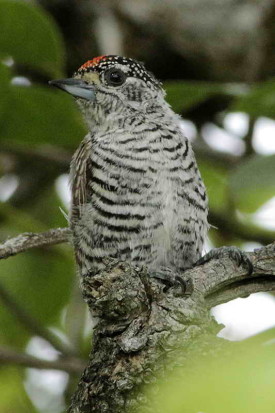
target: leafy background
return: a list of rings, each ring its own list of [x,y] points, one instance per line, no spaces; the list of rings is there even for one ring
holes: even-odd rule
[[[210,221],[213,226],[209,235],[209,245],[237,245],[244,248],[248,242],[252,245],[265,245],[274,239],[274,230],[255,218],[255,213],[275,195],[275,155],[262,155],[255,148],[255,129],[260,118],[275,118],[275,81],[266,70],[252,80],[232,74],[223,80],[211,66],[194,70],[194,62],[168,45],[162,48],[164,40],[141,23],[137,25],[127,14],[116,13],[107,1],[104,7],[93,1],[84,7],[73,1],[64,2],[48,1],[33,2],[0,0],[0,157],[1,189],[0,220],[2,241],[19,233],[41,231],[68,224],[59,208],[66,209],[65,186],[71,155],[86,132],[85,126],[71,97],[47,86],[48,79],[67,77],[86,60],[97,55],[120,51],[146,62],[148,67],[163,80],[171,106],[186,119],[182,126],[189,131],[210,199]],[[33,251],[1,261],[0,278],[0,317],[1,343],[0,354],[1,412],[62,412],[67,405],[82,367],[81,360],[87,358],[91,337],[91,324],[78,290],[72,251],[67,245]],[[161,412],[218,412],[222,412],[274,411],[275,399],[273,390],[275,382],[273,348],[274,330],[236,346],[228,358],[209,360],[200,364],[194,372],[183,379],[172,377],[163,386],[162,397],[159,403]],[[226,129],[226,116],[240,112],[248,124],[244,133],[234,136]],[[230,139],[236,143],[238,150],[221,150],[218,144],[210,143],[216,127],[225,134],[219,134],[219,140]],[[32,355],[42,362],[43,375],[36,369],[26,368],[33,365],[28,358],[22,363],[22,354]],[[76,358],[73,371],[68,372],[64,366],[54,369],[54,361]],[[142,46],[131,47],[134,32],[137,45],[142,39]],[[12,352],[8,362],[2,355]],[[191,389],[196,381],[196,393]],[[275,136],[269,135],[271,145]]]

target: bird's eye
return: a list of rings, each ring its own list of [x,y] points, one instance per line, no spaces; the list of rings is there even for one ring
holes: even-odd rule
[[[111,68],[112,69],[108,69],[105,73],[105,80],[108,85],[113,86],[118,86],[122,85],[125,81],[126,80],[126,76],[124,72],[123,71],[119,69]]]

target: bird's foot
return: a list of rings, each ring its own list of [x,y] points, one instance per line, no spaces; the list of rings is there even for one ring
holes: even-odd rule
[[[201,265],[213,259],[219,259],[223,257],[228,257],[232,260],[239,266],[243,266],[247,268],[247,274],[250,275],[253,273],[253,265],[247,254],[239,249],[239,248],[232,246],[227,247],[225,246],[220,248],[215,248],[213,249],[198,260],[194,265],[194,267],[198,265]]]
[[[150,276],[157,279],[161,281],[165,286],[163,290],[165,292],[170,288],[175,288],[179,290],[180,290],[180,295],[183,296],[188,296],[192,294],[193,288],[192,280],[190,278],[188,279],[183,279],[182,276],[181,276],[176,273],[171,269],[167,267],[161,267],[159,271],[153,272],[150,273]]]

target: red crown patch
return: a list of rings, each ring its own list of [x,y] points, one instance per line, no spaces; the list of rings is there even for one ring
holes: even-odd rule
[[[93,67],[97,66],[100,62],[106,60],[107,56],[105,55],[100,56],[96,57],[91,60],[89,60],[82,65],[78,70],[84,70],[88,68],[89,67]]]

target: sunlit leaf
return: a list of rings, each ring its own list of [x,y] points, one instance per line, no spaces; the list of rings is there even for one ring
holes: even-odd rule
[[[27,395],[25,391],[24,384],[24,375],[22,369],[17,367],[6,366],[6,367],[2,369],[0,373],[1,393],[1,413],[11,413],[15,412],[26,413],[37,413],[37,411],[32,404]]]
[[[60,35],[52,19],[43,11],[39,7],[27,2],[19,1],[0,0],[0,56],[5,57],[12,57],[16,63],[23,64],[31,68],[37,69],[47,75],[52,76],[58,76],[62,73],[63,57],[63,47]]]
[[[251,345],[245,343],[237,345],[228,352],[215,357],[210,356],[206,359],[196,357],[192,365],[186,370],[178,368],[176,373],[157,383],[157,389],[154,385],[147,401],[151,409],[159,413],[196,413],[201,412],[210,413],[245,413],[249,412],[258,413],[274,413],[275,395],[274,391],[275,377],[274,340],[272,345],[267,346]],[[139,412],[146,413],[146,407]]]

